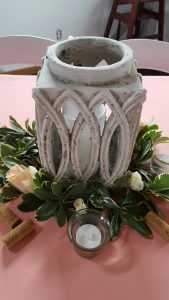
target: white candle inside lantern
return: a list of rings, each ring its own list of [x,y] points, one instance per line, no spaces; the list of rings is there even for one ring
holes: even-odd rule
[[[79,145],[79,156],[81,164],[82,171],[84,171],[88,164],[90,155],[91,141],[90,129],[88,125],[85,125],[85,126],[81,134]],[[77,117],[80,112],[76,105],[69,100],[67,100],[64,105],[62,110],[64,118],[68,128],[71,132],[75,121]],[[102,135],[105,124],[106,116],[106,109],[104,104],[101,104],[96,108],[94,112],[99,124],[100,130],[100,135]],[[66,172],[68,176],[73,176],[74,174],[71,164],[69,164]],[[106,61],[102,60],[101,62],[96,65],[96,67],[100,67],[108,65]],[[95,169],[93,173],[94,176],[98,170],[99,166],[99,162],[98,161]]]
[[[71,132],[75,121],[77,117],[80,112],[75,104],[74,104],[69,100],[67,100],[64,105],[62,111],[67,125],[69,130]],[[106,112],[105,106],[103,103],[96,108],[94,112],[99,124],[100,128],[100,134],[102,135],[104,127],[105,122]],[[88,126],[84,126],[87,127],[88,127],[90,133],[90,130]]]
[[[87,249],[90,249],[98,247],[101,243],[101,233],[99,229],[95,225],[89,224],[85,224],[78,228],[76,235],[76,242],[81,246]]]
[[[80,140],[79,143],[79,156],[81,164],[82,171],[84,171],[88,164],[90,154],[91,142],[90,128],[86,124],[81,134]],[[64,105],[62,110],[64,118],[68,128],[71,132],[75,121],[80,111],[78,109],[76,105],[69,100],[67,100]],[[106,115],[106,111],[105,106],[106,105],[102,104],[96,108],[94,112],[99,124],[100,130],[100,135],[102,135],[105,123]],[[68,177],[69,176],[73,176],[73,172],[71,166],[69,166],[67,172]],[[96,173],[98,169],[97,165],[95,172],[93,173]]]

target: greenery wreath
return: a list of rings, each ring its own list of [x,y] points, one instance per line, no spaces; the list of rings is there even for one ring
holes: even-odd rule
[[[169,142],[169,137],[164,137],[157,124],[152,124],[148,125],[144,124],[140,126],[129,168],[122,176],[117,179],[111,187],[106,187],[101,183],[93,179],[86,182],[69,178],[64,178],[58,182],[54,181],[54,176],[42,167],[39,156],[39,152],[37,142],[35,121],[30,124],[28,119],[25,123],[25,129],[10,115],[10,124],[11,128],[3,127],[0,128],[0,182],[1,188],[0,201],[4,203],[20,197],[20,202],[17,208],[23,212],[35,211],[35,219],[38,221],[44,221],[54,216],[59,227],[64,226],[74,212],[87,207],[96,209],[105,212],[112,226],[112,239],[118,236],[122,225],[127,225],[131,226],[139,232],[143,237],[152,238],[152,232],[148,224],[146,217],[150,212],[161,220],[162,217],[158,206],[155,199],[159,196],[165,200],[169,199],[169,173],[155,174],[151,167],[151,161],[153,157],[155,146],[160,143]]]

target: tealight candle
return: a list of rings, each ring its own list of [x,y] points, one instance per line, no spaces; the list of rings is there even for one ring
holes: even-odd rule
[[[109,221],[105,215],[100,211],[94,210],[96,209],[86,208],[74,213],[69,220],[67,230],[69,239],[73,245],[76,252],[80,255],[87,258],[93,257],[99,253],[107,243],[110,239],[111,233],[112,235],[111,225]]]
[[[101,233],[99,229],[94,225],[90,224],[85,224],[78,228],[76,235],[76,242],[81,246],[85,248],[90,249],[98,247],[101,243]]]

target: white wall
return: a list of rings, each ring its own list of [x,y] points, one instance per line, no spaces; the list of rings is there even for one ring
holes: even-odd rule
[[[34,35],[46,37],[53,39],[56,39],[56,29],[61,28],[63,35],[63,39],[67,38],[70,35],[78,36],[79,35],[102,35],[104,31],[109,8],[112,0],[0,0],[0,35],[17,34]]]
[[[5,35],[19,34],[34,35],[56,39],[56,30],[61,29],[63,34],[62,39],[64,39],[71,35],[77,36],[82,35],[98,35],[102,36],[106,25],[109,10],[113,0],[0,0],[0,36]],[[169,41],[169,0],[166,0],[165,27],[165,40]]]

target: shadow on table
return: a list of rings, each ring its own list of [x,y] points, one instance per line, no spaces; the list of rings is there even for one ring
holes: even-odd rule
[[[103,250],[99,255],[94,258],[94,261],[100,265],[105,271],[114,272],[122,272],[127,271],[131,268],[132,268],[135,263],[136,259],[137,259],[136,254],[133,247],[133,244],[129,242],[130,238],[129,236],[130,234],[128,228],[124,228],[121,233],[121,236],[114,241],[110,242]]]
[[[25,248],[28,247],[26,251],[29,251],[29,247],[28,246],[37,236],[42,230],[42,228],[36,224],[35,230],[25,237],[25,238],[9,249],[7,247],[4,243],[2,246],[1,252],[2,260],[3,264],[6,266],[10,264],[18,258],[23,251],[25,251]],[[4,235],[7,232],[3,232]]]

